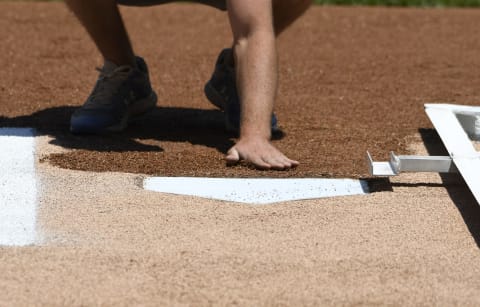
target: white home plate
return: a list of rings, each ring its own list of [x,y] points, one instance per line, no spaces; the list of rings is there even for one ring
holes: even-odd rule
[[[144,189],[158,192],[194,196],[213,199],[254,204],[266,204],[287,201],[313,199],[338,196],[359,195],[368,193],[368,185],[365,181],[349,179],[240,179],[206,178],[166,177],[154,177],[145,179],[144,184]]]
[[[0,153],[0,245],[9,245],[20,246],[34,243],[35,239],[36,215],[37,198],[36,185],[34,152],[35,148],[34,131],[31,129],[0,128],[0,144],[1,148]]]

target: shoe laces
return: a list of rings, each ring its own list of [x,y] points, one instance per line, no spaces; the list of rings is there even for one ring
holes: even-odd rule
[[[112,96],[119,91],[118,90],[126,79],[133,69],[131,66],[126,65],[120,66],[113,69],[109,69],[101,68],[97,67],[96,70],[100,73],[96,84],[85,106],[89,106],[110,105],[112,102]]]

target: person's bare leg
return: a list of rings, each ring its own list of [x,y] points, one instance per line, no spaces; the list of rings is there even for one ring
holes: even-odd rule
[[[95,43],[105,60],[115,63],[117,65],[128,65],[135,66],[135,59],[133,50],[126,30],[118,8],[116,0],[65,0],[66,4],[74,13],[84,26]]]
[[[134,54],[129,38],[122,19],[118,9],[118,5],[116,0],[65,0],[66,3],[85,27],[97,46],[104,58],[118,65],[122,65],[126,64],[135,65]],[[273,0],[273,6],[274,28],[276,35],[280,34],[306,11],[310,6],[313,0]],[[123,1],[121,0],[117,2],[130,2],[133,4],[139,5],[142,1]],[[210,0],[201,0],[205,2],[219,2]],[[157,1],[143,1],[151,4]],[[172,2],[163,0],[157,2]]]

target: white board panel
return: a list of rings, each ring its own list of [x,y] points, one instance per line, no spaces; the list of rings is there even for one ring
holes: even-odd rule
[[[442,105],[438,107],[434,104],[428,104],[426,107],[426,112],[433,124],[455,164],[458,170],[466,182],[469,188],[478,202],[480,203],[480,156],[474,147],[466,132],[465,132],[456,115],[453,108]]]

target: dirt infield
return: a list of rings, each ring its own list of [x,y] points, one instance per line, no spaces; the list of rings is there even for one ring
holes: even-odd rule
[[[0,306],[322,306],[478,306],[480,302],[480,252],[480,209],[461,180],[430,174],[404,174],[391,180],[390,189],[368,195],[292,202],[266,206],[254,206],[149,192],[134,184],[141,179],[142,175],[115,173],[95,173],[59,169],[47,163],[38,164],[38,173],[42,188],[39,198],[37,229],[39,242],[35,245],[21,248],[0,247]],[[37,138],[39,155],[55,149],[46,137]],[[423,145],[410,148],[417,154],[426,154]]]
[[[479,41],[480,10],[452,10],[315,7],[279,40],[282,76],[279,99],[276,109],[285,135],[274,142],[303,165],[289,172],[262,172],[242,167],[226,167],[222,156],[234,139],[223,131],[222,114],[210,106],[202,94],[202,84],[209,76],[218,51],[229,43],[229,32],[224,14],[196,5],[171,5],[150,9],[124,9],[137,51],[150,62],[153,84],[160,97],[158,109],[120,136],[75,137],[67,133],[70,115],[91,90],[100,60],[90,40],[61,3],[1,3],[0,13],[0,126],[37,127],[36,167],[38,184],[36,215],[36,245],[24,247],[0,247],[0,306],[363,306],[382,305],[405,306],[480,306],[480,208],[460,177],[434,174],[403,174],[390,180],[374,182],[372,194],[257,206],[149,192],[140,187],[145,174],[176,175],[305,177],[310,176],[365,177],[364,153],[368,148],[377,159],[387,158],[388,152],[440,155],[443,149],[422,108],[425,102],[479,103]]]
[[[0,55],[0,126],[33,126],[54,137],[54,143],[73,151],[44,157],[47,161],[65,168],[98,171],[119,171],[163,175],[214,176],[264,176],[275,177],[338,176],[353,177],[366,176],[364,153],[368,148],[376,158],[384,158],[391,149],[405,154],[409,138],[421,129],[431,127],[421,107],[425,102],[451,102],[474,105],[480,101],[479,91],[480,41],[476,38],[480,12],[475,10],[434,10],[315,7],[279,39],[281,58],[281,88],[276,110],[285,135],[275,143],[292,157],[303,162],[298,169],[287,172],[259,172],[243,167],[227,168],[222,155],[233,142],[232,136],[223,132],[223,115],[209,105],[202,92],[203,84],[211,72],[217,53],[230,42],[227,20],[223,13],[198,5],[170,5],[152,8],[126,8],[124,12],[137,52],[145,57],[151,66],[153,85],[159,95],[159,108],[121,135],[102,137],[74,137],[67,132],[70,114],[87,96],[96,78],[95,66],[100,64],[100,58],[83,30],[60,3],[2,3],[0,15]]]

